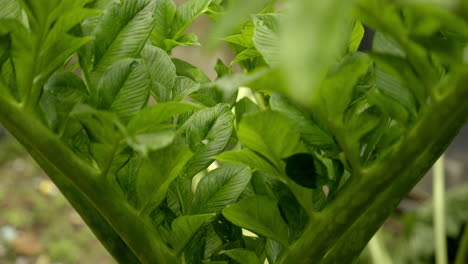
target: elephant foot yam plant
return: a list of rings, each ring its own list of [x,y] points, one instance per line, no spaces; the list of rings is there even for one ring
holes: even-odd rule
[[[314,263],[352,263],[401,200],[431,167],[468,119],[468,74],[468,1],[312,0],[190,0],[178,5],[172,0],[0,0],[0,121],[21,143],[54,182],[117,262],[150,264],[197,263],[299,264]],[[174,47],[199,45],[197,35],[185,31],[199,15],[208,15],[214,22],[208,46],[214,48],[219,41],[228,44],[235,58],[226,65],[220,60],[214,67],[219,76],[213,81],[201,70],[185,61],[170,56]],[[363,24],[376,31],[372,49],[366,52],[357,51],[364,34]],[[249,230],[258,236],[245,236],[242,230]]]

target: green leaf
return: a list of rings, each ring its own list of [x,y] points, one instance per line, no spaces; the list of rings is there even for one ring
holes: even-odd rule
[[[193,33],[188,33],[190,34],[185,34],[181,36],[177,39],[176,40],[172,39],[167,39],[164,41],[166,49],[170,51],[174,48],[178,46],[199,46],[200,44],[198,40],[198,36],[197,35]]]
[[[211,225],[206,228],[206,239],[204,253],[204,259],[209,259],[214,254],[219,251],[219,249],[223,246],[223,242],[216,232],[213,227],[213,225]]]
[[[333,63],[348,46],[349,32],[352,26],[351,17],[353,1],[330,0],[324,1],[296,0],[291,3],[290,8],[284,23],[281,45],[281,65],[289,84],[290,89],[283,90],[286,94],[295,100],[305,105],[309,105],[315,91],[325,77],[328,70]]]
[[[105,11],[96,28],[94,36],[95,36],[94,70],[98,77],[110,66],[119,60],[127,58],[136,58],[145,45],[153,27],[153,20],[155,1],[145,0],[135,0],[133,1],[123,1],[113,2]]]
[[[172,61],[176,67],[176,72],[178,76],[182,76],[187,77],[199,83],[203,83],[211,81],[210,80],[204,72],[200,69],[196,67],[185,61],[179,59],[173,58]]]
[[[343,58],[343,59],[331,72],[320,88],[315,93],[313,102],[315,106],[322,107],[322,118],[327,120],[336,126],[340,126],[343,121],[343,116],[353,99],[356,91],[355,87],[361,77],[367,73],[372,62],[368,56],[362,53],[351,53]]]
[[[100,109],[112,110],[125,123],[127,122],[144,107],[147,103],[149,96],[151,81],[145,66],[140,60],[128,59],[124,59],[111,66],[104,74],[97,88],[97,104]]]
[[[216,23],[212,33],[212,39],[221,38],[230,33],[237,28],[240,28],[244,22],[245,22],[249,19],[249,15],[258,13],[263,9],[270,5],[274,1],[270,0],[261,0],[255,1],[239,0],[229,2],[229,5],[223,17]]]
[[[11,41],[11,47],[10,54],[12,65],[12,70],[14,70],[16,85],[14,92],[18,97],[19,99],[23,99],[31,88],[32,81],[35,76],[31,65],[35,65],[33,50],[34,50],[34,40],[29,31],[22,23],[15,19],[8,19],[0,18],[0,35],[4,35],[9,34]]]
[[[364,36],[365,32],[365,30],[362,24],[358,21],[356,21],[353,28],[350,39],[348,51],[350,52],[354,52],[358,51],[360,45]]]
[[[283,248],[280,243],[270,239],[267,239],[266,246],[266,255],[269,262],[270,263],[276,263],[276,261],[280,255],[281,251]]]
[[[216,89],[222,93],[222,99],[226,102],[230,103],[237,98],[236,94],[238,90],[241,86],[250,85],[248,84],[266,75],[270,70],[262,68],[250,73],[236,73],[224,76],[210,83],[203,84],[202,87],[209,89]]]
[[[237,54],[235,58],[231,63],[230,65],[232,66],[237,63],[254,58],[261,56],[263,55],[260,52],[253,48],[249,48],[244,50],[238,54]]]
[[[243,115],[251,113],[255,113],[260,111],[260,109],[258,105],[253,102],[253,101],[246,97],[244,97],[235,104],[235,109],[236,119],[238,123],[241,121]]]
[[[227,145],[231,137],[233,129],[233,121],[234,117],[228,106],[220,104],[214,107],[201,110],[192,115],[183,125],[179,130],[179,133],[184,134],[187,142],[194,154],[193,158],[188,163],[185,169],[185,177],[191,177],[205,169],[214,161],[214,157],[223,151]]]
[[[49,127],[56,132],[60,125],[64,125],[64,123],[68,118],[69,114],[75,105],[83,101],[88,96],[86,87],[82,80],[75,74],[69,72],[55,73],[45,85],[41,100],[41,106],[45,114]]]
[[[371,53],[371,56],[377,66],[375,71],[376,85],[379,90],[387,96],[395,100],[405,107],[411,114],[416,114],[417,104],[425,104],[425,99],[427,96],[427,91],[420,80],[416,75],[407,60],[398,56],[376,53]]]
[[[194,110],[201,109],[197,105],[186,102],[169,102],[167,103],[160,103],[146,107],[131,119],[127,126],[127,129],[130,134],[136,134],[158,130],[163,122],[171,120],[171,118],[177,115]]]
[[[238,136],[241,143],[250,149],[264,156],[278,168],[280,167],[281,159],[298,152],[302,147],[299,132],[295,128],[295,124],[279,112],[271,111],[264,111],[262,112],[245,115],[239,125],[238,132]]]
[[[145,156],[150,152],[169,146],[175,139],[176,135],[175,131],[166,129],[166,130],[155,131],[148,133],[140,133],[135,135],[131,135],[126,138],[127,144],[133,148],[136,151]]]
[[[58,35],[50,38],[54,41],[46,42],[41,53],[42,58],[39,62],[39,70],[40,68],[43,76],[40,77],[47,77],[60,67],[64,65],[66,61],[70,58],[72,54],[78,50],[81,47],[93,39],[90,37],[76,37],[69,35],[67,35],[64,31],[63,35],[56,34]],[[61,23],[58,20],[57,23]]]
[[[156,14],[155,27],[151,35],[151,40],[154,45],[170,53],[173,48],[180,45],[187,46],[198,45],[198,37],[194,34],[189,34],[183,35],[183,34],[190,24],[199,16],[208,10],[211,0],[189,0],[177,8],[173,0],[163,0],[161,1],[156,1]]]
[[[114,145],[116,141],[120,139],[125,133],[125,128],[118,119],[116,115],[110,112],[97,110],[87,105],[78,104],[71,113],[71,115],[79,120],[83,124],[87,131],[92,141],[107,144]]]
[[[238,249],[224,250],[220,252],[220,254],[224,254],[228,256],[232,259],[236,261],[237,263],[248,264],[262,264],[261,260],[258,257],[255,253],[249,250],[245,249],[239,249],[241,248]]]
[[[3,35],[5,36],[0,36],[0,66],[2,66],[9,57],[10,55],[11,44],[11,40],[9,36],[7,35]]]
[[[196,18],[206,11],[208,7],[212,0],[189,0],[183,4],[177,9],[172,26],[172,32],[173,36],[177,39],[187,28]]]
[[[150,37],[152,44],[162,49],[165,49],[165,45],[164,40],[172,38],[171,33],[171,28],[177,8],[174,0],[160,0],[156,2],[155,21],[155,25]]]
[[[231,73],[231,68],[225,65],[221,59],[218,59],[214,68],[217,74],[217,78],[220,78]]]
[[[16,0],[0,0],[0,6],[2,7],[0,10],[0,18],[18,18],[21,14],[21,7],[18,1]]]
[[[337,148],[336,144],[331,134],[327,132],[323,127],[318,124],[316,120],[305,111],[302,110],[293,105],[288,99],[278,93],[273,93],[270,98],[270,107],[274,110],[282,113],[288,118],[295,123],[297,128],[301,134],[301,138],[303,139],[305,143],[319,149],[328,150],[333,150]]]
[[[398,121],[402,124],[407,124],[410,119],[410,115],[409,110],[402,105],[405,101],[398,101],[393,98],[389,95],[388,91],[399,90],[404,90],[403,86],[400,80],[377,69],[377,87],[373,89],[366,93],[366,97],[368,98],[370,103],[377,105],[380,109],[393,119]]]
[[[262,55],[265,60],[269,65],[273,67],[278,65],[280,58],[280,49],[279,26],[280,14],[262,14],[254,16],[254,29],[253,42],[255,47]]]
[[[230,221],[236,225],[277,241],[284,245],[288,245],[288,227],[282,218],[276,201],[264,196],[253,196],[231,205],[226,208],[222,211],[223,215]]]
[[[89,150],[101,171],[102,176],[109,176],[111,171],[112,173],[115,168],[116,162],[119,163],[121,159],[128,159],[127,154],[122,152],[126,146],[121,144],[122,139],[125,137],[126,133],[124,125],[120,122],[115,114],[111,112],[97,110],[87,105],[78,104],[71,113],[71,116],[77,119],[81,123],[89,138],[89,143],[85,141],[88,145]],[[121,164],[117,164],[119,167]]]
[[[200,89],[200,84],[186,77],[177,77],[175,83],[172,96],[173,96],[173,101],[180,101],[192,94]]]
[[[243,165],[226,164],[210,172],[201,179],[197,186],[197,189],[193,199],[192,213],[197,214],[219,212],[228,205],[236,202],[243,191],[250,181],[251,175],[251,171]]]
[[[372,49],[374,52],[393,55],[399,57],[406,57],[405,53],[400,46],[395,40],[381,32],[376,32],[373,41]]]
[[[170,184],[180,173],[186,163],[192,155],[189,149],[185,146],[172,145],[149,154],[148,158],[144,159],[143,163],[139,169],[136,181],[136,189],[137,203],[136,208],[142,212],[148,214],[162,202],[165,197]]]
[[[181,216],[175,219],[172,224],[171,240],[175,249],[179,254],[183,250],[199,230],[213,218],[214,218],[215,214],[202,214],[198,215]]]
[[[224,40],[230,43],[236,44],[243,47],[248,48],[253,48],[254,46],[253,40],[254,34],[254,25],[253,21],[248,21],[242,26],[241,30],[241,34],[233,35],[224,38]]]
[[[159,48],[150,45],[146,45],[141,54],[141,56],[145,62],[147,66],[149,73],[153,83],[152,90],[156,96],[157,102],[165,102],[170,101],[171,97],[171,92],[175,84],[176,78],[176,68],[170,58],[165,51]]]
[[[269,162],[262,157],[258,155],[254,152],[248,149],[244,149],[240,151],[230,151],[222,153],[216,157],[217,160],[223,162],[238,163],[243,164],[249,166],[253,170],[259,170],[268,173],[272,175],[276,175],[279,173],[275,167]]]
[[[300,185],[307,188],[311,188],[315,189],[320,185],[319,181],[327,177],[327,173],[326,169],[323,164],[312,155],[307,153],[300,153],[289,157],[285,159],[286,165],[285,171],[287,176],[295,182]]]

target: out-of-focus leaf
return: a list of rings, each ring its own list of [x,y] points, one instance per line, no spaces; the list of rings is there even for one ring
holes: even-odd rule
[[[242,193],[249,182],[251,177],[251,171],[246,167],[241,165],[227,164],[210,172],[202,178],[202,180],[198,183],[196,192],[193,199],[192,213],[197,214],[219,212],[228,205],[236,202],[240,195]]]
[[[350,31],[352,26],[351,17],[353,1],[330,0],[326,1],[294,0],[290,4],[289,9],[282,29],[281,48],[281,65],[289,84],[290,89],[285,89],[283,92],[295,100],[306,105],[310,105],[315,92],[332,64],[347,47]]]
[[[288,245],[288,228],[281,216],[276,201],[264,196],[254,196],[229,206],[222,211],[223,215],[230,221],[236,225],[277,241],[284,245]]]
[[[416,210],[405,215],[403,222],[407,231],[405,235],[399,243],[394,254],[397,262],[406,264],[413,263],[422,264],[432,261],[434,254],[434,247],[426,241],[434,241],[433,216],[433,206],[432,202],[428,202]],[[468,185],[465,184],[448,191],[445,202],[446,206],[446,227],[446,231],[449,241],[455,241],[460,238],[463,231],[463,225],[466,230],[468,221]]]

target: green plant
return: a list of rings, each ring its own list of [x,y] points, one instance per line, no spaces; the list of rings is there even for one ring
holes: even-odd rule
[[[265,258],[271,263],[335,263],[352,262],[400,201],[440,156],[468,118],[468,75],[466,61],[468,34],[468,1],[451,1],[441,5],[438,1],[337,0],[317,1],[308,0],[258,1],[191,0],[179,6],[170,0],[0,0],[0,121],[25,147],[83,218],[110,253],[121,263],[263,263]],[[201,14],[207,14],[215,23],[213,39],[222,37],[232,49],[236,59],[228,66],[219,61],[215,68],[219,77],[213,82],[199,69],[182,60],[170,57],[172,49],[178,46],[198,45],[197,35],[184,33],[191,22]],[[377,31],[371,52],[357,52],[364,33],[363,23]],[[239,87],[250,87],[252,96],[238,98]],[[253,231],[258,237],[245,236],[242,228]],[[239,65],[243,72],[233,72],[233,65]],[[216,161],[220,168],[207,170]],[[158,103],[147,104],[151,96]]]

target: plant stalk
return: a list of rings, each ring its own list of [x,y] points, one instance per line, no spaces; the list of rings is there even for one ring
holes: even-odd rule
[[[445,220],[445,184],[444,161],[444,157],[443,154],[435,164],[433,176],[433,197],[434,211],[433,216],[434,220],[434,242],[435,250],[436,264],[448,264],[447,251],[446,235]]]
[[[465,74],[456,87],[445,97],[426,108],[419,119],[404,139],[397,143],[387,155],[370,167],[363,169],[361,177],[352,176],[355,180],[350,180],[343,188],[339,196],[315,218],[310,221],[302,237],[292,245],[288,251],[281,257],[280,263],[284,264],[289,263],[301,264],[318,263],[323,260],[325,255],[330,259],[327,263],[340,263],[340,259],[329,252],[334,246],[340,246],[332,253],[341,256],[355,257],[362,249],[401,200],[421,178],[444,151],[463,126],[468,117],[468,105],[463,102],[464,98],[468,97],[468,74]],[[359,243],[349,243],[358,238]],[[428,131],[436,131],[437,133],[428,133]],[[349,239],[344,241],[344,237]]]
[[[74,154],[61,140],[30,113],[24,111],[21,105],[12,102],[4,97],[0,97],[0,121],[23,145],[27,146],[28,150],[44,169],[48,169],[47,164],[53,164],[54,168],[63,175],[87,198],[100,214],[112,227],[140,260],[144,264],[165,264],[176,263],[174,254],[158,239],[159,235],[148,219],[142,219],[135,210],[129,205],[118,191],[113,189],[109,183],[103,177],[99,177],[99,170],[91,166],[85,161]]]

